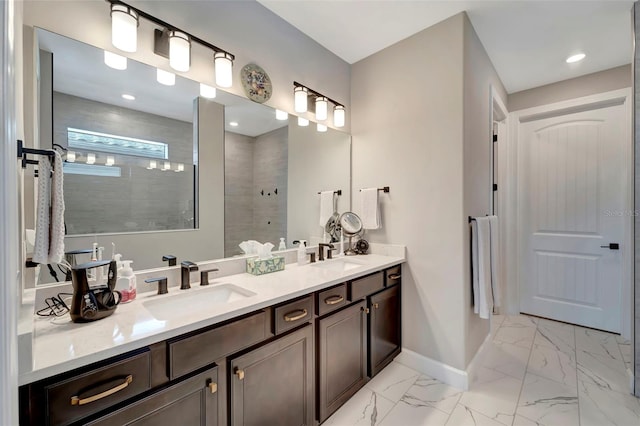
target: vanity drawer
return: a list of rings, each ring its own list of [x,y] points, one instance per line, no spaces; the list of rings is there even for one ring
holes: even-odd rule
[[[49,385],[44,388],[48,420],[50,425],[67,425],[139,394],[151,388],[151,355],[149,350],[132,356],[60,382]]]
[[[346,282],[337,286],[321,291],[317,293],[317,315],[321,316],[333,311],[347,304],[347,287]]]
[[[171,380],[179,377],[215,362],[228,355],[269,338],[269,310],[263,310],[221,326],[183,338],[179,338],[168,342],[169,352],[169,374]]]
[[[384,272],[379,272],[374,274],[351,281],[349,285],[349,297],[350,301],[355,301],[365,297],[384,288]]]
[[[388,287],[392,286],[401,282],[401,265],[397,265],[388,269],[384,271],[385,277],[385,286]]]
[[[296,327],[310,321],[313,317],[313,295],[309,295],[288,303],[279,306],[274,309],[274,333],[279,334],[285,331]]]

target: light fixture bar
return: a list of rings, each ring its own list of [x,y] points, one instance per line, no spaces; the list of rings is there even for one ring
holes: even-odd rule
[[[167,28],[171,30],[180,32],[188,36],[192,42],[195,42],[216,52],[222,52],[229,56],[232,61],[236,58],[234,55],[212,44],[189,33],[156,17],[118,0],[105,0],[112,5],[122,5],[137,13],[138,16],[152,22],[161,27]]]
[[[296,87],[301,87],[306,89],[308,93],[316,97],[320,97],[325,98],[336,106],[344,106],[343,104],[332,99],[327,96],[320,93],[298,82],[294,81],[293,83],[294,87],[294,91]]]

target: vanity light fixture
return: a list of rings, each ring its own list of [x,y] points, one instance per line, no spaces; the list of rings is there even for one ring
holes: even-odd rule
[[[275,113],[276,119],[277,120],[283,121],[288,119],[288,113],[285,111],[281,111],[283,110],[276,109]]]
[[[580,61],[584,59],[587,56],[583,53],[579,53],[568,57],[566,60],[567,63],[575,63]]]
[[[126,100],[132,101],[136,99],[135,96],[128,94],[122,94],[122,98]]]
[[[305,127],[309,125],[309,120],[305,118],[301,117],[298,117],[298,125],[302,127]]]
[[[119,70],[127,70],[127,58],[112,52],[105,50],[104,53],[104,63],[108,66],[114,69]]]
[[[294,110],[297,112],[306,112],[308,96],[313,96],[315,99],[315,116],[318,121],[323,121],[328,119],[328,111],[329,103],[334,104],[334,112],[333,123],[335,127],[344,127],[345,123],[345,109],[344,105],[295,81],[294,82]],[[318,130],[322,132],[327,130]]]
[[[216,88],[202,83],[200,83],[200,96],[211,99],[215,98],[217,94]]]
[[[111,7],[112,35],[112,42],[113,46],[123,51],[132,53],[137,51],[137,30],[139,23],[139,14],[134,8],[119,2],[112,2]]]
[[[106,163],[105,161],[105,166],[113,166],[115,164],[115,160],[114,156],[107,156]]]
[[[68,150],[66,154],[66,161],[70,163],[72,163],[76,161],[76,152],[74,151]]]
[[[300,86],[296,86],[294,89],[294,111],[301,113],[306,112],[308,107],[307,105],[308,99],[308,91],[306,87]]]
[[[221,51],[215,52],[214,57],[215,79],[217,85],[224,88],[228,88],[232,86],[232,76],[233,72],[232,68],[233,64],[233,56],[226,52]]]
[[[182,163],[178,163],[177,167],[175,171],[176,172],[183,172],[184,170],[184,164]]]
[[[163,165],[161,169],[163,171],[167,171],[171,169],[171,165],[169,161],[165,161],[164,163],[163,161]]]
[[[169,56],[170,66],[177,71],[186,72],[190,70],[191,56],[191,45],[189,36],[183,32],[177,31],[169,31]]]
[[[96,159],[95,154],[91,153],[88,153],[87,155],[86,164],[91,164],[89,165],[95,164]]]
[[[157,164],[156,160],[150,160],[149,163],[149,167],[148,165],[147,169],[150,170],[156,169],[157,165]]]
[[[170,66],[177,71],[186,72],[190,70],[190,60],[191,44],[196,43],[213,51],[214,57],[215,81],[218,86],[227,88],[232,86],[233,74],[233,62],[236,56],[214,45],[147,13],[118,0],[107,0],[111,5],[112,27],[112,41],[115,46],[124,51],[135,52],[137,44],[137,28],[139,16],[165,29],[161,30],[156,28],[154,32],[154,53],[169,59]],[[127,44],[121,40],[127,40]]]
[[[164,85],[171,86],[175,85],[175,74],[163,70],[159,68],[157,70],[157,81],[162,84]]]
[[[315,105],[315,115],[317,120],[323,121],[328,118],[328,101],[326,97],[320,96],[316,98]]]
[[[333,122],[335,127],[344,127],[345,125],[345,109],[343,105],[336,105],[334,108],[334,113]]]
[[[319,123],[317,123],[317,131],[320,132],[327,132],[328,129],[326,125]]]

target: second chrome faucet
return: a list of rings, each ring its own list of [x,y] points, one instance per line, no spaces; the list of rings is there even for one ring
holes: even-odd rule
[[[198,265],[190,261],[181,261],[181,284],[180,289],[183,290],[190,289],[190,272],[198,271]]]

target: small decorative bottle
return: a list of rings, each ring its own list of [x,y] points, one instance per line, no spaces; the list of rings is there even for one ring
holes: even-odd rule
[[[282,237],[281,236],[279,245],[278,250],[286,250],[286,246],[285,239],[286,238]]]

